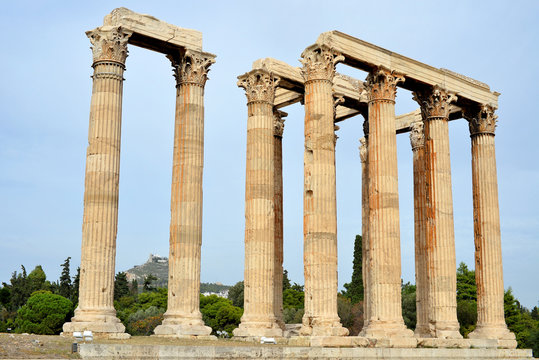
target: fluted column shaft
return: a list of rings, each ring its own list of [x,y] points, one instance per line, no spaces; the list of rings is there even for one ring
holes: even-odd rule
[[[395,116],[395,107],[396,85],[404,77],[387,69],[379,67],[373,70],[369,75],[365,84],[369,101],[368,105],[369,123],[368,155],[369,199],[368,260],[370,264],[371,277],[369,298],[370,308],[368,324],[363,330],[362,334],[371,337],[394,337],[411,336],[412,332],[405,327],[402,316],[401,301],[401,273],[398,182]]]
[[[69,333],[76,331],[91,330],[98,335],[124,332],[125,328],[116,317],[114,306],[114,283],[119,190],[120,153],[123,76],[127,54],[127,41],[131,34],[119,27],[108,29],[98,28],[87,33],[93,46],[93,65],[94,69],[86,166],[83,221],[79,295],[79,303],[71,323],[64,324],[64,332]]]
[[[305,312],[300,333],[304,335],[327,335],[342,336],[348,334],[348,330],[342,327],[337,312],[338,281],[337,276],[337,231],[335,153],[334,114],[334,103],[332,85],[335,64],[342,56],[333,53],[330,49],[318,47],[310,47],[303,54],[303,75],[305,79],[305,143],[304,166],[304,263],[305,285]]]
[[[428,287],[430,336],[440,338],[462,338],[459,329],[456,310],[456,264],[453,215],[450,156],[448,126],[448,118],[452,101],[456,101],[456,96],[436,86],[431,89],[414,92],[414,96],[420,105],[424,122],[425,142],[425,169],[427,196],[426,262],[429,271],[427,275]]]
[[[183,54],[169,55],[177,83],[176,100],[171,198],[171,211],[168,288],[168,305],[162,325],[155,329],[155,335],[209,335],[212,329],[204,325],[199,307],[202,230],[204,133],[204,87],[209,66],[214,62],[213,57],[206,54],[189,51]]]
[[[368,249],[369,249],[368,235],[369,223],[369,192],[368,188],[369,184],[368,171],[368,136],[366,132],[364,137],[360,139],[360,156],[362,167],[362,246],[362,272],[364,285],[363,315],[364,319],[363,326],[365,329],[368,325],[368,321],[370,317],[370,308],[369,304],[371,283],[371,272],[369,271],[370,265],[368,261],[369,257]]]
[[[414,213],[415,256],[416,290],[416,309],[417,319],[415,333],[416,337],[426,337],[430,336],[429,327],[429,306],[428,281],[428,270],[426,260],[426,246],[427,206],[425,166],[425,157],[424,126],[422,120],[412,124],[412,130],[410,134],[410,138],[413,154]]]
[[[495,148],[495,136],[496,116],[492,107],[484,106],[473,114],[465,114],[470,122],[472,161],[472,170],[474,221],[475,263],[478,303],[478,318],[476,330],[469,334],[469,338],[492,338],[508,340],[512,340],[516,338],[507,328],[504,317],[504,295],[503,272],[501,248],[501,240]]]
[[[235,336],[282,336],[282,332],[274,312],[275,270],[275,224],[274,201],[275,172],[274,157],[274,120],[273,111],[274,91],[279,79],[268,72],[263,70],[255,70],[239,77],[238,86],[245,88],[248,101],[247,137],[245,231],[245,264],[244,287],[244,312],[239,327],[233,331]]]
[[[282,139],[284,127],[284,119],[285,113],[278,111],[274,111],[274,209],[275,225],[274,229],[275,244],[274,291],[274,313],[278,323],[284,330],[283,311],[283,222],[283,185],[282,162]]]

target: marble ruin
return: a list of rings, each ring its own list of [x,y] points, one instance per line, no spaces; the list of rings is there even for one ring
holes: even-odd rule
[[[210,66],[215,60],[215,55],[202,52],[202,36],[200,32],[169,25],[150,16],[138,14],[124,8],[117,8],[104,18],[104,25],[86,33],[92,45],[94,71],[87,153],[80,277],[79,303],[74,316],[63,328],[65,333],[88,330],[99,336],[118,338],[129,337],[115,312],[113,300],[118,207],[123,72],[129,44],[166,54],[171,62],[176,83],[176,100],[171,207],[168,306],[163,323],[154,330],[158,336],[210,335],[212,329],[205,326],[199,309],[202,214],[202,185],[204,129],[204,88]]]
[[[337,314],[337,228],[335,182],[335,150],[337,123],[359,114],[364,117],[364,136],[361,140],[363,264],[365,286],[364,325],[359,337],[388,341],[388,346],[407,347],[482,347],[480,340],[493,340],[492,347],[516,348],[515,336],[507,328],[504,322],[502,265],[494,139],[498,93],[492,92],[487,85],[448,70],[434,68],[336,31],[321,34],[315,44],[306,48],[301,57],[301,69],[271,58],[256,60],[251,71],[239,77],[238,86],[245,89],[248,100],[245,257],[245,314],[235,336],[280,336],[284,329],[280,322],[282,304],[268,303],[282,298],[280,286],[275,285],[282,270],[282,165],[283,107],[302,101],[305,109],[304,200],[304,245],[305,313],[300,333],[304,336],[334,338],[348,335]],[[456,313],[456,269],[448,121],[462,118],[469,122],[472,154],[475,253],[478,290],[478,324],[467,340],[462,340]],[[409,132],[413,155],[417,313],[417,325],[415,334],[404,326],[401,307],[401,271],[396,134]],[[408,114],[395,117],[395,100],[398,86],[411,91],[420,108]],[[337,62],[368,72],[366,80],[361,82],[334,72]]]
[[[235,338],[284,337],[282,300],[283,240],[282,141],[286,106],[299,102],[304,105],[304,246],[305,312],[299,333],[313,345],[336,344],[371,346],[373,340],[390,347],[516,347],[515,337],[505,326],[503,303],[504,295],[494,138],[499,94],[480,82],[446,70],[434,68],[336,31],[321,34],[301,55],[302,68],[269,58],[254,61],[252,70],[239,77],[238,86],[244,89],[247,97],[247,147],[245,205],[245,310]],[[116,338],[129,337],[114,310],[113,301],[117,224],[123,74],[129,44],[164,53],[171,62],[176,83],[176,100],[171,207],[168,308],[162,324],[155,329],[156,336],[209,336],[212,330],[203,323],[199,307],[202,213],[202,181],[204,138],[204,87],[215,56],[202,51],[202,34],[194,30],[183,29],[121,7],[105,17],[103,26],[87,32],[93,47],[93,82],[86,168],[79,304],[71,321],[63,325],[65,334],[92,329],[95,335]],[[349,337],[337,314],[337,229],[335,152],[337,123],[362,114],[364,134],[361,139],[363,266],[365,286],[364,327],[359,337]],[[463,118],[468,120],[471,138],[476,276],[478,287],[478,324],[467,340],[461,338],[456,311],[456,271],[448,121]],[[401,264],[396,135],[409,132],[413,156],[417,323],[415,333],[404,325],[401,307]],[[420,108],[408,114],[395,116],[395,102],[398,86],[411,91]],[[369,73],[364,82],[336,73],[338,62]]]

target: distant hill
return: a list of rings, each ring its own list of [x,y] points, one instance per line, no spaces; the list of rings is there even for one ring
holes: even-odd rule
[[[167,257],[163,257],[158,255],[150,254],[149,258],[144,264],[135,266],[125,271],[128,281],[137,280],[140,289],[141,288],[145,277],[151,274],[157,277],[158,280],[154,282],[154,286],[159,287],[166,287],[168,284],[168,269],[169,265]],[[201,283],[200,291],[201,293],[210,294],[214,293],[222,296],[226,296],[228,289],[232,286],[224,285],[218,282],[219,283]]]

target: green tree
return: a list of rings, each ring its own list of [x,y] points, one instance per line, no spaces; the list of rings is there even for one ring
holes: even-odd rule
[[[411,284],[408,282],[401,285],[401,294],[402,314],[405,325],[410,329],[415,330],[417,318],[416,307],[416,286]]]
[[[10,309],[15,310],[24,305],[30,296],[31,290],[28,284],[28,278],[27,273],[25,267],[21,265],[22,272],[18,274],[16,271],[12,273],[9,286],[11,294],[11,304]]]
[[[238,326],[244,310],[233,305],[231,300],[213,295],[207,296],[201,295],[200,302],[200,307],[204,322],[207,326],[211,327],[214,333],[218,331],[226,331],[229,335],[232,334],[232,330]]]
[[[71,300],[72,296],[72,285],[70,273],[70,261],[71,257],[68,257],[61,266],[62,266],[62,270],[61,275],[59,281],[59,289],[58,293],[62,296]]]
[[[127,277],[125,272],[120,272],[115,275],[114,289],[114,300],[118,300],[122,297],[129,295],[130,291],[129,289]]]
[[[50,290],[51,285],[46,279],[46,275],[41,265],[37,265],[28,275],[27,279],[28,281],[28,286],[30,290],[30,294],[36,291],[43,290]]]
[[[463,337],[467,337],[469,333],[475,329],[477,321],[477,302],[474,300],[467,299],[469,300],[457,300],[457,316],[460,326],[459,330]]]
[[[75,276],[74,277],[73,281],[72,288],[71,300],[75,305],[78,304],[79,293],[80,277],[80,267],[77,267],[77,271]]]
[[[477,287],[475,277],[475,270],[469,270],[467,266],[464,262],[461,262],[457,270],[457,301],[464,300],[470,300],[477,301]]]
[[[153,282],[157,280],[157,278],[156,276],[152,274],[148,274],[148,275],[144,277],[143,284],[143,292],[147,292],[154,291],[155,289],[154,285],[153,287]]]
[[[129,289],[130,295],[135,296],[138,294],[138,281],[135,279],[133,279],[129,284]]]
[[[290,280],[288,276],[288,272],[285,268],[283,271],[283,288],[282,286],[283,292],[286,290],[291,288],[291,284]]]
[[[228,294],[228,299],[231,300],[231,301],[233,305],[238,307],[243,308],[244,298],[244,282],[240,281],[230,288]]]
[[[5,307],[6,309],[10,307],[9,306],[11,301],[11,291],[9,285],[8,285],[4,283],[3,284],[2,288],[0,288],[0,307]]]
[[[532,310],[530,316],[531,314],[532,319],[537,320],[539,320],[539,309],[536,305]]]
[[[61,332],[63,323],[67,321],[72,313],[73,305],[71,301],[59,295],[53,294],[49,291],[42,290],[33,293],[25,305],[20,308],[17,313],[17,317],[15,321],[16,332],[21,333],[25,332],[38,334],[49,335],[58,334]]]
[[[294,309],[299,309],[304,308],[304,292],[302,291],[295,290],[291,288],[287,289],[283,292],[283,309],[293,308]]]
[[[345,283],[344,286],[345,289],[342,293],[343,295],[351,300],[352,304],[358,303],[364,299],[364,289],[362,269],[362,235],[356,235],[354,246],[353,269],[352,278],[350,283]]]

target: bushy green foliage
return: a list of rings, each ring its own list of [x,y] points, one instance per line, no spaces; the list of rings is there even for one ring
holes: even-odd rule
[[[230,288],[230,286],[220,284],[212,283],[201,283],[200,286],[200,292],[203,293],[207,292],[214,293],[218,293],[222,291],[224,291]]]
[[[289,288],[290,289],[286,289],[283,293],[283,309],[293,308],[296,309],[304,308],[304,292]]]
[[[477,304],[475,300],[467,299],[469,300],[457,300],[457,316],[460,326],[459,330],[463,337],[468,337],[468,334],[474,330],[476,326],[477,320]]]
[[[37,291],[30,297],[25,305],[18,310],[17,314],[17,318],[15,322],[16,332],[21,333],[25,332],[38,334],[51,335],[60,333],[64,322],[68,321],[73,309],[73,305],[71,301],[59,295],[53,294],[49,291]]]
[[[286,308],[284,309],[283,310],[283,321],[287,324],[295,324],[302,323],[302,319],[304,314],[304,308]]]
[[[408,282],[402,285],[401,290],[401,294],[402,314],[405,325],[410,329],[415,330],[417,320],[416,299],[416,286],[411,284]]]
[[[155,306],[151,306],[146,309],[140,309],[134,313],[129,316],[126,322],[126,330],[129,334],[134,335],[140,335],[142,336],[151,335],[156,326],[162,322],[164,310]]]
[[[207,296],[201,295],[200,300],[200,308],[204,321],[207,326],[211,327],[214,334],[218,331],[226,331],[229,335],[239,324],[244,310],[233,305],[231,300],[213,295]]]
[[[228,294],[228,298],[232,303],[233,305],[238,307],[243,308],[244,298],[244,282],[240,281],[230,288]]]
[[[130,292],[128,284],[127,276],[125,272],[120,272],[115,275],[114,289],[114,300],[117,300],[125,296],[129,295]]]
[[[461,262],[457,270],[457,301],[464,300],[470,300],[477,301],[477,287],[475,277],[475,270],[469,270],[467,266],[464,262]]]
[[[144,292],[135,297],[136,296],[125,296],[115,301],[114,304],[117,311],[117,316],[127,328],[129,316],[140,310],[145,310],[153,306],[159,309],[163,309],[163,313],[167,308],[168,288],[159,288],[151,292]]]
[[[70,261],[71,257],[68,257],[61,266],[62,266],[62,272],[59,281],[58,290],[58,294],[66,298],[71,299],[73,290],[72,285],[70,273]]]
[[[354,246],[353,269],[352,278],[350,283],[345,283],[344,286],[345,290],[342,291],[342,295],[343,295],[351,300],[352,304],[358,303],[364,299],[364,289],[362,267],[362,235],[356,235]]]

